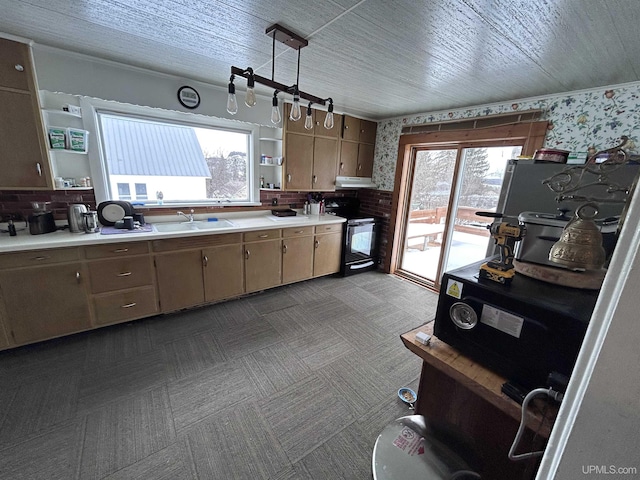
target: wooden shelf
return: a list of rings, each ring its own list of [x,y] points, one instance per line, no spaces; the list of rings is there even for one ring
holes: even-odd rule
[[[82,114],[76,114],[69,112],[61,110],[45,109],[41,110],[46,113],[49,114],[54,114],[78,118],[82,118]]]
[[[49,151],[54,152],[77,154],[85,155],[89,152],[87,151],[79,151],[67,149],[51,149],[50,147]]]

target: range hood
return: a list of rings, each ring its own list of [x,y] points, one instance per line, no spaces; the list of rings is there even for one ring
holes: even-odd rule
[[[371,177],[355,177],[337,176],[335,186],[336,184],[336,189],[343,189],[366,188],[377,188],[377,184],[373,183]]]

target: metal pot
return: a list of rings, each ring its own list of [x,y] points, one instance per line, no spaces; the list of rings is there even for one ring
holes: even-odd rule
[[[57,230],[53,214],[52,212],[35,212],[29,216],[28,220],[30,233],[35,235],[38,234],[44,234],[54,232]]]
[[[81,233],[85,232],[83,214],[87,212],[88,210],[86,206],[82,204],[70,204],[67,210],[67,215],[70,233]]]

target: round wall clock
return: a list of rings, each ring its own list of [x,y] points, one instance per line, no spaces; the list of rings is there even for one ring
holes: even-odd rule
[[[198,107],[200,103],[200,97],[198,92],[194,88],[187,86],[182,86],[178,91],[177,95],[180,103],[186,108],[190,109],[194,109]]]

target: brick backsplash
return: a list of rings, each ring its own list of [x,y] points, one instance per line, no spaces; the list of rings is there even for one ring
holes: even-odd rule
[[[96,206],[94,191],[90,190],[73,191],[71,190],[49,191],[35,190],[34,191],[24,190],[17,191],[11,190],[4,190],[0,191],[0,216],[5,217],[12,215],[19,215],[26,219],[33,211],[31,202],[51,202],[48,209],[53,212],[56,220],[67,220],[67,208],[70,204],[79,203],[85,204],[91,209],[95,210]]]
[[[363,189],[358,191],[358,197],[360,200],[360,210],[362,214],[374,216],[380,218],[380,229],[379,234],[380,246],[379,244],[380,268],[384,271],[389,271],[388,259],[386,254],[388,245],[391,240],[390,221],[392,210],[392,196],[394,192],[370,189]]]
[[[272,206],[272,198],[277,198],[279,206],[286,206],[292,208],[302,208],[310,192],[289,192],[278,190],[260,190],[260,200],[263,206]],[[331,197],[353,197],[357,196],[357,192],[353,190],[342,190],[338,192],[312,192],[313,195],[321,194],[324,198]]]

